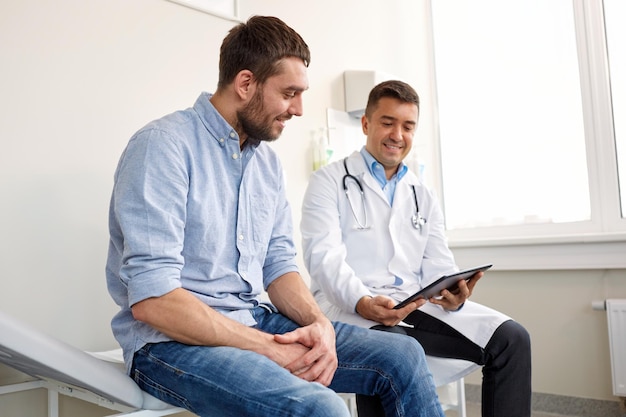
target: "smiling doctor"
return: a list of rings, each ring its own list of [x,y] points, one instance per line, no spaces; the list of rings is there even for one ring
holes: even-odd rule
[[[447,243],[443,213],[434,195],[403,162],[411,149],[419,115],[419,97],[411,85],[398,81],[386,81],[374,87],[370,93],[364,115],[361,120],[363,133],[367,136],[366,145],[360,150],[313,173],[304,198],[301,225],[304,260],[311,277],[311,289],[317,301],[330,319],[408,335],[418,340],[430,356],[468,360],[483,367],[482,416],[487,417],[529,417],[531,400],[531,354],[529,334],[521,325],[504,314],[468,300],[483,272],[479,272],[467,282],[461,280],[457,291],[443,290],[439,297],[413,302],[398,310],[392,307],[443,275],[459,271]],[[382,416],[378,398],[358,395],[359,416]]]

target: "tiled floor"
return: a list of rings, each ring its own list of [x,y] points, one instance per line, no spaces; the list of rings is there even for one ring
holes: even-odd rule
[[[467,417],[481,417],[480,404],[472,403],[467,403],[466,406],[467,413]],[[545,413],[537,412],[533,412],[530,417],[568,417],[563,415],[557,414]],[[446,412],[446,417],[457,417],[457,413],[453,411]]]

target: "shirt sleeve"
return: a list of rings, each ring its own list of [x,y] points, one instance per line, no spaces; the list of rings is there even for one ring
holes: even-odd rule
[[[458,271],[452,251],[449,249],[445,232],[445,225],[443,212],[438,201],[432,193],[428,191],[427,195],[430,202],[430,211],[428,214],[429,232],[422,258],[421,270],[421,274],[423,278],[421,285],[425,287],[437,279],[444,275],[456,272]]]
[[[181,286],[180,275],[183,264],[182,250],[183,246],[188,176],[181,149],[161,130],[149,129],[140,131],[129,143],[120,161],[116,174],[113,196],[113,215],[121,233],[124,237],[120,273],[120,279],[128,287],[129,306],[147,298],[161,296]]]
[[[277,185],[278,189],[275,207],[274,220],[263,269],[264,288],[266,289],[274,280],[289,272],[298,272],[298,268],[295,262],[296,250],[293,238],[293,223],[291,209],[285,194],[284,180],[280,164],[277,159],[276,163],[278,167],[275,171],[279,173],[277,177]]]
[[[325,169],[316,172],[312,175],[303,200],[301,228],[302,236],[304,261],[313,281],[324,293],[331,303],[338,306],[344,311],[354,313],[358,301],[364,296],[371,295],[370,291],[356,275],[354,271],[346,261],[347,250],[343,241],[338,208],[339,185],[334,178],[331,169]],[[342,175],[336,175],[340,180]]]

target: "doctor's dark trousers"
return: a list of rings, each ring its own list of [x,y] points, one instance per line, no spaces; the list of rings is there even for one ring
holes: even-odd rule
[[[524,327],[512,320],[506,321],[498,327],[484,349],[472,342],[452,327],[417,309],[403,320],[414,328],[402,326],[389,327],[381,325],[372,327],[372,329],[404,334],[412,337],[419,341],[427,355],[448,358],[464,359],[483,366],[482,397],[481,403],[482,417],[531,417],[531,351],[530,336]],[[357,395],[356,400],[359,417],[385,417],[378,397]]]

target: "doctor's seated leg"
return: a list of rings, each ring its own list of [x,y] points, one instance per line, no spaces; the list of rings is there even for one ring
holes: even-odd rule
[[[502,416],[521,417],[530,416],[531,412],[531,354],[530,337],[525,328],[515,321],[511,320],[502,324],[496,331],[485,348],[485,365],[483,369],[482,416]]]
[[[428,355],[469,360],[483,366],[482,403],[482,417],[529,417],[531,412],[531,356],[530,337],[525,328],[513,320],[508,320],[498,327],[487,344],[483,349],[446,324],[416,309],[405,321],[415,327],[400,327],[374,326],[372,329],[410,335],[419,341]],[[356,401],[359,417],[373,417],[382,416],[379,397],[356,395]]]
[[[419,341],[428,355],[469,360],[483,367],[482,402],[482,417],[529,417],[531,406],[531,348],[530,337],[526,329],[514,320],[507,320],[496,329],[484,348],[475,344],[456,330],[439,320],[417,309],[404,320],[414,328],[402,328],[406,333]]]

